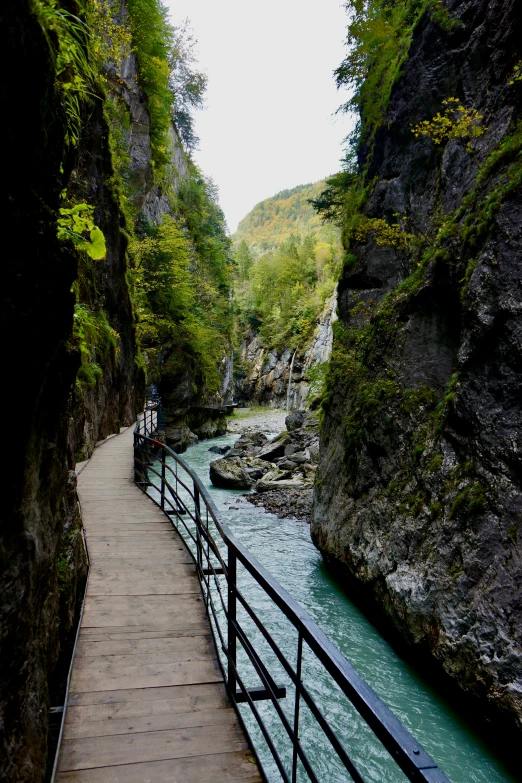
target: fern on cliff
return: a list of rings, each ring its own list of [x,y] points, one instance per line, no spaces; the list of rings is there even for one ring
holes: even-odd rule
[[[78,144],[84,108],[92,99],[99,98],[97,91],[99,76],[93,57],[88,27],[85,21],[64,8],[57,0],[31,0],[32,11],[36,16],[46,37],[54,65],[55,82],[56,88],[60,94],[64,105],[67,122],[66,135],[65,139],[67,144],[74,147]]]

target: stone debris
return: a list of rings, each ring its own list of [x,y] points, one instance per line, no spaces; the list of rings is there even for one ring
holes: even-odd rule
[[[247,500],[281,517],[292,517],[309,522],[311,517],[313,490],[319,453],[317,416],[305,411],[294,411],[285,418],[286,429],[269,441],[264,433],[250,426],[242,431],[241,436],[223,457],[210,463],[210,478],[214,486],[237,489],[254,489],[255,493],[246,496]]]
[[[291,517],[304,522],[310,523],[313,498],[313,489],[290,489],[286,488],[281,490],[271,490],[261,494],[253,493],[243,496],[243,498],[254,505],[263,507],[267,511],[276,515],[281,518]]]

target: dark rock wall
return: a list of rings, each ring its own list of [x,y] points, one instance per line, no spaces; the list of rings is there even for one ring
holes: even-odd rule
[[[378,303],[412,273],[420,259],[370,242],[353,248],[357,261],[340,282],[338,301],[340,324],[334,343],[334,363],[337,367],[325,413],[312,525],[313,540],[328,558],[342,565],[347,578],[415,649],[427,651],[456,682],[509,725],[522,728],[522,551],[522,374],[522,195],[519,186],[502,191],[503,184],[513,181],[518,152],[504,156],[484,175],[484,163],[491,151],[516,132],[522,111],[522,83],[509,84],[516,64],[522,57],[522,8],[517,0],[453,0],[445,5],[463,24],[450,34],[425,17],[418,26],[403,74],[393,90],[385,123],[380,127],[368,178],[377,180],[365,212],[371,217],[388,218],[397,213],[410,216],[410,230],[428,235],[438,248],[426,246],[430,259],[416,281],[413,277],[378,311]],[[443,149],[411,133],[411,125],[434,116],[450,95],[483,114],[486,130],[469,153],[464,142],[452,141]],[[435,227],[462,204],[464,210],[445,239],[437,240]],[[467,204],[463,197],[475,186],[482,171],[477,198]],[[478,217],[489,192],[493,193],[489,215]],[[365,329],[369,339],[358,343],[353,335]]]
[[[61,99],[55,90],[53,62],[48,44],[27,0],[6,0],[0,10],[1,101],[6,114],[2,129],[6,158],[1,189],[4,246],[0,328],[4,372],[0,405],[5,461],[0,506],[0,780],[40,783],[45,777],[49,719],[49,707],[60,706],[86,573],[85,559],[73,466],[78,451],[89,454],[95,441],[133,420],[143,394],[143,379],[134,364],[136,352],[132,311],[126,279],[125,244],[116,193],[108,186],[112,173],[101,101],[94,102],[79,151],[64,153],[66,120]],[[74,392],[80,358],[72,337],[75,296],[70,290],[78,274],[78,257],[73,247],[56,240],[56,220],[61,191],[69,185],[69,193],[96,205],[95,219],[107,238],[108,256],[97,266],[90,299],[106,312],[110,323],[120,336],[119,352],[106,360],[98,386],[81,397]]]
[[[5,0],[0,11],[2,81],[0,97],[7,116],[2,124],[3,146],[8,158],[2,176],[3,266],[0,336],[2,348],[3,381],[0,392],[4,462],[1,507],[0,544],[0,779],[7,781],[41,781],[45,761],[50,682],[68,629],[59,629],[60,603],[57,566],[64,526],[74,511],[69,508],[68,494],[67,447],[68,402],[79,359],[67,346],[71,335],[74,298],[70,291],[76,272],[76,254],[58,241],[53,217],[59,205],[59,195],[64,185],[59,172],[63,157],[64,117],[53,83],[53,69],[46,41],[25,0]],[[71,585],[72,602],[82,575],[80,566]]]
[[[101,101],[96,101],[83,132],[78,153],[68,187],[68,194],[71,199],[95,205],[94,220],[104,233],[107,249],[105,260],[89,262],[91,277],[85,284],[80,281],[82,301],[87,301],[94,311],[103,310],[106,314],[110,325],[119,335],[117,355],[109,350],[102,363],[103,375],[93,387],[86,386],[76,391],[70,422],[69,447],[71,466],[76,459],[85,459],[91,454],[96,442],[134,422],[138,411],[142,409],[144,394],[144,373],[136,364],[137,349],[134,319],[127,276],[127,240],[125,234],[125,223],[120,207],[118,193],[113,182],[113,171],[108,143],[108,130]]]

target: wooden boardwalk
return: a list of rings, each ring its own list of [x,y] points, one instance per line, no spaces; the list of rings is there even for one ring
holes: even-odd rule
[[[74,663],[56,782],[61,783],[221,783],[237,781],[260,782],[261,778],[235,714],[228,701],[216,657],[194,564],[166,516],[132,483],[132,433],[131,429],[100,446],[79,476],[78,487],[91,564],[85,607]]]

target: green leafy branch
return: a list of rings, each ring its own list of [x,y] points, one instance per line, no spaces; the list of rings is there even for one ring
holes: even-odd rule
[[[93,220],[94,207],[85,203],[81,203],[69,208],[59,208],[60,217],[57,221],[58,228],[57,235],[61,241],[71,240],[78,249],[86,252],[89,257],[94,260],[103,260],[106,256],[106,246],[104,234],[100,228],[96,226]]]

